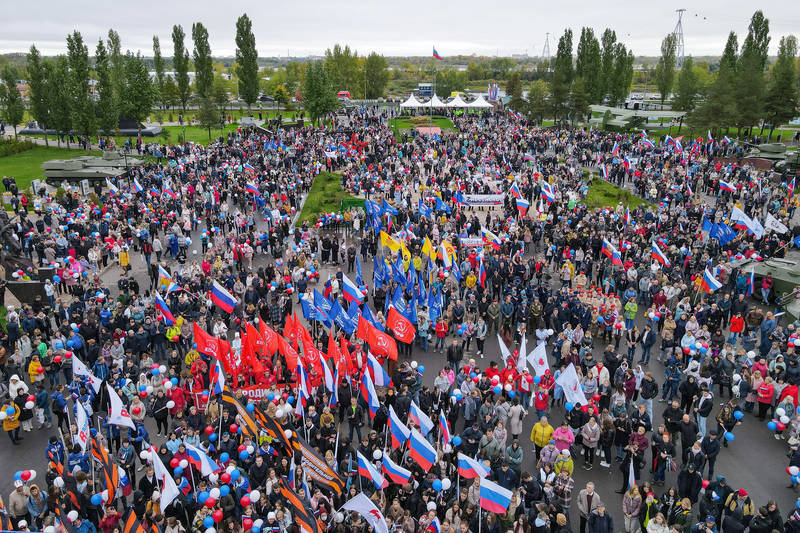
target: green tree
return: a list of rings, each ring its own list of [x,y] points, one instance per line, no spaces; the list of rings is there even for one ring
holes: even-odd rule
[[[601,38],[602,51],[601,52],[601,84],[602,89],[600,101],[601,102],[612,93],[614,83],[615,69],[615,62],[617,38],[615,32],[610,29],[606,29]]]
[[[634,57],[632,53],[626,49],[625,45],[618,42],[615,46],[614,69],[614,75],[610,93],[611,103],[612,106],[620,105],[625,99],[629,93],[631,87],[633,76],[633,67]]]
[[[188,74],[189,64],[189,53],[184,44],[185,38],[185,33],[181,25],[175,25],[172,32],[173,48],[173,66],[175,73],[175,80],[177,83],[178,92],[177,93],[181,106],[185,110],[190,97],[190,79]]]
[[[51,119],[52,127],[59,133],[58,142],[60,147],[60,135],[68,135],[72,130],[73,104],[70,84],[69,59],[62,55],[57,57],[52,67],[51,75],[48,77],[47,88],[46,90],[50,101]],[[69,146],[69,139],[67,136],[67,146]]]
[[[192,24],[192,37],[194,44],[194,49],[193,54],[195,70],[195,85],[198,96],[202,99],[211,97],[213,89],[213,65],[210,46],[208,40],[208,31],[201,22]]]
[[[551,103],[553,107],[553,115],[556,120],[566,117],[569,102],[568,102],[573,75],[572,50],[573,46],[572,44],[573,34],[571,29],[566,29],[564,33],[560,38],[558,42],[557,52],[554,61],[554,65],[553,80],[551,86]]]
[[[124,115],[136,121],[138,133],[141,134],[141,123],[145,121],[152,109],[155,98],[152,81],[142,58],[139,54],[134,56],[130,51],[125,56],[125,69],[126,79],[123,111]]]
[[[569,113],[571,122],[582,121],[591,113],[589,105],[588,93],[586,91],[583,79],[576,76],[571,85],[569,99]]]
[[[736,94],[738,117],[737,126],[742,127],[748,127],[758,122],[763,116],[766,84],[764,75],[770,39],[769,34],[769,22],[760,11],[756,11],[752,17],[748,30],[748,34],[743,43],[738,63],[736,81]]]
[[[111,81],[111,67],[110,60],[102,39],[99,39],[96,51],[96,56],[95,70],[97,81],[95,91],[98,96],[97,105],[97,112],[98,126],[103,132],[104,136],[108,137],[112,136],[117,132],[119,124],[120,109],[116,103],[124,103],[124,90],[118,101],[114,95],[114,88]]]
[[[368,99],[373,99],[383,97],[390,77],[390,73],[388,69],[388,62],[382,55],[372,52],[366,59],[365,65],[366,75],[366,93],[365,97]]]
[[[49,90],[48,76],[52,74],[52,67],[44,62],[42,60],[40,53],[36,47],[32,45],[27,56],[27,64],[29,91],[29,103],[30,113],[37,122],[44,133],[45,144],[49,146],[47,131],[51,126],[51,101]]]
[[[12,126],[14,130],[15,138],[17,137],[17,127],[22,121],[24,116],[25,108],[21,95],[17,87],[17,81],[20,77],[16,67],[10,64],[6,64],[3,68],[2,75],[4,86],[2,93],[2,104],[3,116],[6,122]]]
[[[71,97],[72,126],[78,134],[84,136],[87,141],[86,145],[88,153],[90,148],[91,138],[96,132],[96,127],[94,103],[91,96],[89,82],[89,72],[88,49],[84,43],[81,34],[76,30],[67,37],[67,41],[70,81],[69,85]]]
[[[695,71],[692,57],[689,56],[684,59],[682,67],[678,76],[676,92],[672,104],[673,109],[677,110],[690,112],[695,108],[699,86],[698,77]]]
[[[490,60],[488,64],[487,69],[493,72],[493,76],[498,79],[505,79],[510,71],[515,67],[514,61],[506,57],[497,57]]]
[[[441,98],[449,97],[452,92],[461,91],[464,89],[465,76],[461,73],[451,68],[447,68],[444,70],[436,72],[436,85],[435,90],[437,95]]]
[[[349,91],[353,97],[357,98],[363,95],[364,72],[359,62],[358,55],[347,46],[343,47],[337,43],[332,49],[326,50],[324,64],[327,71],[331,83],[337,91]]]
[[[785,123],[795,116],[798,108],[798,80],[796,60],[798,49],[796,36],[790,35],[781,38],[779,48],[777,60],[771,72],[765,105],[766,117],[770,124],[769,140],[771,139],[774,128]]]
[[[303,87],[303,101],[304,107],[308,112],[312,121],[316,123],[318,119],[326,114],[331,112],[338,108],[340,104],[336,97],[336,90],[332,84],[324,64],[320,60],[309,64],[306,72]]]
[[[166,106],[165,95],[165,85],[166,81],[165,74],[165,63],[161,52],[159,36],[153,36],[153,48],[154,56],[153,56],[155,75],[155,82],[154,87],[156,99],[161,107]]]
[[[704,103],[688,116],[690,125],[699,128],[707,128],[713,131],[723,127],[729,127],[737,122],[736,88],[738,39],[734,32],[730,32],[720,63],[715,81],[707,88]]]
[[[575,75],[582,78],[584,87],[590,102],[600,103],[603,97],[601,48],[598,40],[595,36],[592,28],[584,27],[581,31],[581,35],[578,43],[575,70]]]
[[[513,72],[508,81],[506,91],[511,98],[509,102],[509,107],[516,112],[523,112],[525,107],[525,102],[523,99],[523,89],[519,72]]]
[[[212,89],[212,101],[224,112],[229,100],[226,82],[221,75],[217,74],[214,78]]]
[[[285,85],[281,84],[276,87],[272,95],[277,103],[283,106],[287,105],[290,101],[290,95],[286,89]]]
[[[236,22],[236,42],[237,46],[236,53],[236,74],[238,78],[239,97],[247,103],[248,108],[257,101],[259,93],[259,79],[257,59],[258,55],[254,34],[252,30],[252,23],[247,14],[243,14]]]
[[[677,40],[675,34],[671,33],[662,40],[661,49],[661,55],[655,69],[655,82],[661,96],[661,103],[663,104],[672,90],[675,75],[676,55]]]
[[[549,100],[550,86],[546,81],[541,79],[534,81],[530,86],[527,101],[527,115],[529,119],[539,124],[543,122],[546,113],[551,109]]]
[[[467,80],[472,81],[485,79],[485,73],[482,65],[474,61],[468,63],[466,72]]]
[[[126,80],[124,56],[121,47],[121,40],[119,35],[114,29],[109,29],[106,48],[109,62],[109,70],[110,82],[113,92],[112,97],[114,101],[114,107],[119,108],[124,96]]]
[[[208,129],[208,138],[211,139],[211,129],[219,126],[221,119],[220,113],[217,107],[211,97],[201,98],[197,118],[200,125]]]

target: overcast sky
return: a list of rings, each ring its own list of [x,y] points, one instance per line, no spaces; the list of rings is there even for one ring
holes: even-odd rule
[[[349,44],[360,53],[376,52],[386,55],[430,56],[434,45],[441,56],[467,54],[508,56],[512,54],[541,55],[548,31],[551,51],[555,55],[557,38],[568,27],[573,27],[575,47],[581,26],[593,26],[598,35],[608,26],[638,55],[658,55],[662,38],[674,29],[677,19],[676,8],[687,7],[684,17],[685,53],[695,55],[720,55],[729,30],[737,31],[741,45],[756,3],[770,21],[770,54],[775,54],[780,36],[800,31],[800,10],[796,0],[776,0],[754,3],[737,0],[706,0],[698,2],[563,0],[547,3],[536,0],[429,2],[314,0],[281,1],[269,0],[250,2],[207,0],[150,0],[101,2],[82,0],[30,0],[9,5],[5,0],[0,35],[0,52],[26,52],[33,42],[46,55],[65,52],[65,36],[74,29],[81,31],[93,55],[97,40],[113,27],[120,33],[123,47],[152,56],[152,35],[160,36],[164,56],[172,56],[171,25],[182,24],[187,35],[187,47],[191,50],[191,24],[200,20],[208,28],[213,56],[234,55],[235,19],[245,11],[253,21],[259,56],[295,56],[320,55],[336,42]]]

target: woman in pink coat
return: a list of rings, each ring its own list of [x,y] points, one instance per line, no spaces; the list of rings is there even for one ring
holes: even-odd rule
[[[568,425],[569,424],[565,421],[554,431],[553,438],[555,441],[556,447],[560,452],[571,447],[575,440],[575,437]]]

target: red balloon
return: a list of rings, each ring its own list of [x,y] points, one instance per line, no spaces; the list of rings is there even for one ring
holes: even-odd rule
[[[473,377],[472,379],[474,383],[478,383],[479,381],[479,377],[477,376]]]
[[[177,467],[178,467],[180,462],[178,458],[173,457],[170,461],[170,465],[173,469]]]
[[[63,359],[62,356],[58,355],[54,357],[53,360],[54,363],[61,363]]]
[[[237,449],[238,452],[241,452],[247,448],[244,444],[241,444]]]
[[[587,413],[588,411],[588,405],[582,405],[581,408],[582,412]]]
[[[141,413],[141,407],[138,405],[136,405],[132,407],[132,410],[133,414],[137,414],[137,415]],[[146,391],[142,391],[140,394],[141,395],[142,394],[146,395]]]
[[[27,481],[31,478],[31,474],[30,470],[26,470],[21,473],[21,477],[23,481]]]
[[[35,402],[36,399],[34,395],[28,395],[27,397],[27,401],[30,402]]]
[[[214,428],[210,425],[205,428],[205,433],[208,435],[212,434],[214,432]]]
[[[684,354],[690,354],[691,350],[688,346],[686,347],[684,347],[683,350]]]
[[[251,502],[250,498],[248,495],[244,495],[240,500],[242,507],[247,507]]]
[[[229,429],[231,433],[237,433],[238,429],[238,428],[237,424],[233,423],[235,424],[231,424]]]
[[[64,355],[68,359],[72,358],[73,354],[71,351],[66,351]]]
[[[252,519],[248,518],[244,518],[243,521],[243,527],[245,530],[249,530],[253,528],[253,523]]]
[[[223,518],[223,511],[219,509],[217,509],[212,513],[212,517],[215,523],[219,523]]]
[[[704,489],[707,488],[710,483],[710,481],[708,480],[702,480],[702,486]]]
[[[786,429],[786,425],[781,422],[778,422],[777,424],[777,428],[779,431],[783,431]]]
[[[598,401],[600,401],[601,397],[601,395],[596,393],[593,396],[593,400],[597,402]]]
[[[215,499],[210,497],[205,501],[205,506],[210,509],[214,507],[216,504],[217,503]]]
[[[140,390],[139,395],[142,398],[146,398],[147,396],[147,392],[145,391],[141,391]]]
[[[38,367],[36,371],[40,374],[44,373],[44,367],[40,366],[41,367]]]
[[[227,472],[223,472],[219,477],[219,478],[222,482],[226,484],[230,482],[230,474]]]

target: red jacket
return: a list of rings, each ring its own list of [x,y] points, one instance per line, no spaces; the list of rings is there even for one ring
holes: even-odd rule
[[[446,337],[448,331],[448,327],[446,323],[443,320],[442,322],[438,322],[435,327],[435,330],[437,338],[442,338]]]
[[[758,389],[758,402],[763,403],[771,403],[774,393],[774,386],[770,383],[762,382]]]
[[[535,394],[534,401],[535,409],[539,411],[546,411],[548,406],[549,394],[545,391],[540,391]]]
[[[735,316],[730,319],[730,333],[739,333],[743,331],[744,320],[742,316],[737,317]]]

